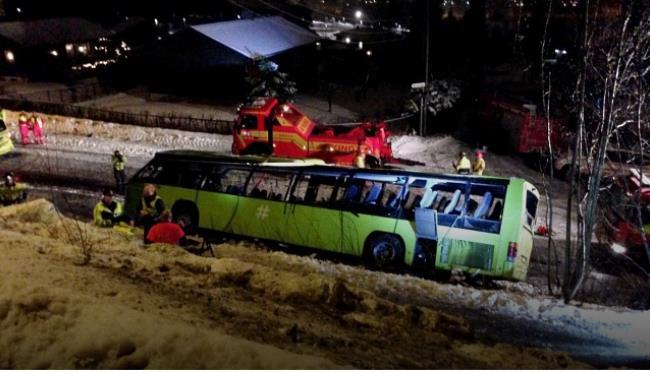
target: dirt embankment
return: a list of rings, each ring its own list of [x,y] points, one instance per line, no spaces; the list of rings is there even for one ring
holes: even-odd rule
[[[576,368],[584,366],[561,353],[502,345],[486,345],[475,341],[473,332],[464,318],[413,304],[396,304],[373,292],[322,271],[309,273],[288,255],[251,249],[250,253],[235,257],[210,258],[191,255],[180,249],[162,244],[143,248],[137,239],[61,217],[48,201],[36,200],[26,204],[0,209],[0,244],[2,248],[0,284],[0,368],[330,368],[344,366],[367,368]],[[245,251],[238,245],[222,245],[216,251]]]

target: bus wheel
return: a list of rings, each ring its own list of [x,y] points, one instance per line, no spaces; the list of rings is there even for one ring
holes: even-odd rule
[[[171,210],[173,218],[177,221],[178,219],[182,217],[186,224],[185,230],[187,234],[191,235],[196,233],[196,229],[198,228],[199,214],[197,206],[193,202],[186,200],[178,200],[173,206]]]
[[[383,269],[393,266],[398,266],[402,264],[404,253],[404,246],[399,238],[390,234],[378,234],[369,239],[364,255],[366,265],[372,268]]]

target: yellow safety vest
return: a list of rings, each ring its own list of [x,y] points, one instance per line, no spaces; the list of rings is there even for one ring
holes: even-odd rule
[[[357,155],[355,158],[355,166],[358,168],[365,168],[365,156],[361,155]]]
[[[4,201],[11,201],[11,202],[15,201],[21,197],[23,193],[27,190],[27,185],[22,183],[17,183],[12,187],[7,187],[3,182],[0,186],[0,198]]]
[[[104,201],[99,201],[101,202],[97,203],[93,211],[94,222],[96,226],[105,227],[109,227],[113,225],[113,221],[109,219],[104,219],[102,216],[103,213],[110,213],[113,217],[117,217],[121,215],[123,210],[122,206],[119,202],[115,201],[116,207],[114,211],[110,210],[111,209],[102,202]]]
[[[459,161],[459,162],[456,168],[457,171],[463,170],[467,170],[470,171],[471,169],[471,164],[468,158],[466,157],[462,157]]]
[[[149,206],[146,202],[144,197],[142,197],[141,202],[144,210],[145,209],[148,213],[148,214],[154,218],[156,218],[159,214],[159,213],[156,208],[156,204],[158,200],[162,200],[161,199],[160,197],[156,195],[153,201],[151,201],[151,206]]]
[[[117,171],[122,171],[125,169],[125,165],[127,160],[126,157],[122,156],[122,161],[120,161],[117,157],[113,156],[112,159],[113,168]]]

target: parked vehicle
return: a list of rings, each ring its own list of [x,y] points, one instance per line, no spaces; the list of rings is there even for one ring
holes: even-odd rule
[[[603,166],[603,177],[623,176],[628,174],[631,169],[642,170],[644,175],[650,175],[650,154],[644,156],[637,151],[615,148],[611,147],[606,152],[606,157]],[[554,159],[554,167],[559,176],[566,178],[569,174],[572,162],[572,150],[556,155]],[[582,176],[588,176],[591,170],[593,160],[587,157],[583,156],[579,161],[578,173]]]
[[[483,131],[486,136],[485,141],[498,149],[523,154],[548,152],[548,124],[545,117],[538,115],[537,107],[533,104],[520,99],[493,96],[485,99],[485,106],[482,113],[484,127]],[[560,147],[564,148],[564,139],[567,133],[563,123],[555,118],[550,118],[551,134],[551,143],[554,148]]]
[[[280,104],[276,98],[258,98],[249,105],[242,107],[233,130],[233,138],[232,153],[237,154],[265,154],[293,158],[317,158],[333,164],[352,165],[359,147],[366,150],[366,164],[372,167],[393,161],[393,155],[389,138],[390,134],[384,123],[365,123],[353,126],[328,126],[317,124],[303,114],[291,103]]]
[[[650,175],[643,174],[637,169],[631,168],[627,174],[608,178],[603,186],[604,197],[601,203],[602,221],[597,232],[601,242],[607,243],[613,253],[626,256],[645,267],[650,269],[650,264],[645,245],[650,245]]]
[[[323,160],[292,160],[271,158],[226,156],[208,152],[186,151],[160,152],[129,181],[125,205],[126,214],[134,214],[145,183],[154,183],[166,206],[171,206],[173,216],[186,216],[196,231],[204,235],[236,235],[360,257],[372,268],[414,267],[426,271],[444,271],[459,270],[468,273],[520,281],[526,278],[533,242],[533,232],[539,195],[535,187],[522,179],[433,174],[396,170],[374,170],[324,165]]]

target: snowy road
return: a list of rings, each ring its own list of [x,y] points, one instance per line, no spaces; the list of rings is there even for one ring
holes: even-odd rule
[[[423,306],[463,316],[470,322],[479,340],[488,343],[503,342],[568,352],[598,366],[621,365],[640,367],[650,367],[650,348],[647,342],[650,338],[650,313],[590,306],[580,307],[564,305],[556,300],[535,295],[535,290],[525,284],[500,284],[508,289],[494,290],[481,290],[455,285],[434,283],[407,275],[374,273],[355,266],[326,261],[312,269],[381,295],[397,304]],[[129,159],[127,172],[130,176],[149,159],[156,151],[178,147],[206,150],[227,151],[229,147],[229,138],[210,135],[204,140],[197,135],[153,129],[156,133],[148,134],[142,129],[135,129],[139,134],[108,138],[90,137],[66,133],[50,135],[47,146],[18,146],[14,154],[0,161],[0,172],[12,170],[30,180],[47,183],[38,193],[47,196],[49,184],[68,187],[54,191],[54,195],[75,195],[72,205],[69,198],[54,198],[54,202],[64,211],[77,211],[74,215],[85,216],[78,211],[93,205],[97,197],[93,189],[114,184],[110,163],[110,152],[119,148]],[[250,255],[247,251],[235,250],[232,255],[239,259]],[[80,185],[88,188],[79,191]]]

